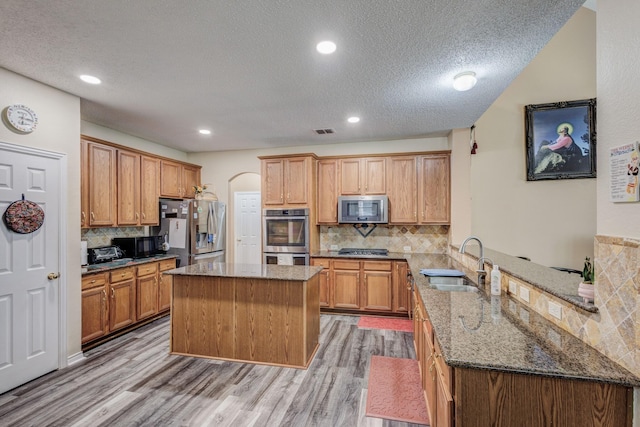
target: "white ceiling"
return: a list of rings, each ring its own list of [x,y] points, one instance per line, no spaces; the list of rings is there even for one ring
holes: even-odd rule
[[[0,5],[0,66],[81,97],[82,119],[188,152],[275,147],[325,143],[402,139],[446,134],[451,129],[471,126],[581,5],[585,0],[193,0],[186,1],[164,0],[1,0]],[[454,75],[465,70],[476,71],[479,82],[468,92],[455,92],[450,84]],[[314,46],[323,39],[335,40],[339,49],[332,55],[319,55]],[[91,74],[102,78],[101,86],[89,86],[78,79],[79,74]],[[336,134],[319,136],[312,129],[333,128]],[[361,123],[351,125],[345,121],[351,115],[361,116]],[[200,126],[214,130],[210,137],[197,134]]]

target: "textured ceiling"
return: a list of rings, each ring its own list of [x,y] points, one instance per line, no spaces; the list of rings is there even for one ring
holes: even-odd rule
[[[195,0],[184,1],[162,0],[3,0],[0,4],[0,66],[81,97],[82,119],[188,152],[303,145],[308,144],[401,139],[446,134],[450,129],[470,127],[582,4],[584,0]],[[479,83],[469,92],[455,92],[450,85],[454,75],[465,70],[475,70]],[[335,40],[339,49],[332,55],[319,55],[314,46],[323,39]],[[79,74],[94,74],[104,81],[101,86],[90,86],[77,79]],[[336,134],[319,136],[312,130],[318,128],[334,128]],[[214,130],[210,137],[197,134],[200,126]],[[345,122],[353,114],[363,118],[357,125]]]

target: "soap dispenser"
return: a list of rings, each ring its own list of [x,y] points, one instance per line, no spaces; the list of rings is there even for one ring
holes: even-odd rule
[[[499,269],[499,266],[494,264],[491,273],[491,294],[494,295],[500,295],[501,293],[501,273]]]

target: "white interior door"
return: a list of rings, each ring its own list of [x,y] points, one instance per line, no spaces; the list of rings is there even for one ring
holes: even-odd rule
[[[259,192],[234,192],[234,217],[235,253],[234,262],[237,264],[262,264],[261,255],[261,200]]]
[[[60,169],[60,160],[36,154],[37,150],[29,152],[19,152],[8,149],[9,144],[1,144],[0,149],[0,216],[11,203],[23,197],[38,204],[46,214],[41,228],[31,234],[21,234],[11,231],[2,220],[0,226],[0,393],[4,392],[58,368],[59,358],[59,316],[60,280],[54,277],[48,278],[49,273],[59,274],[59,249]]]

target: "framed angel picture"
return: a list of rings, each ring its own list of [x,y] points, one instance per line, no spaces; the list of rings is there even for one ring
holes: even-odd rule
[[[527,181],[580,178],[596,178],[596,99],[590,99],[525,106],[526,160]]]

